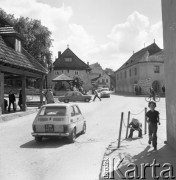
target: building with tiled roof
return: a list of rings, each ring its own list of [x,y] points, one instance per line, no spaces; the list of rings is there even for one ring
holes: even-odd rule
[[[162,92],[162,88],[164,85],[164,55],[163,50],[159,48],[155,42],[154,43],[142,49],[135,53],[115,72],[116,82],[116,92],[123,93],[127,93],[148,94],[149,92],[149,88],[152,86],[157,93],[161,93]],[[141,91],[139,92],[136,91]]]
[[[106,73],[98,62],[97,63],[91,64],[90,67],[91,69],[90,76],[92,84],[96,87],[106,87],[110,88],[110,82],[111,84],[110,76],[107,74]]]
[[[22,88],[23,99],[23,104],[26,104],[26,81],[29,79],[39,80],[41,88],[40,93],[42,96],[42,90],[44,77],[47,75],[48,71],[33,57],[23,48],[21,43],[22,37],[22,36],[13,29],[8,22],[7,22],[3,19],[0,18],[0,103],[2,111],[4,110],[4,93],[6,89],[5,85],[9,87],[14,90],[14,89]],[[17,88],[16,87],[19,82],[19,87]],[[25,106],[23,106],[23,110],[25,110]],[[17,80],[17,79],[21,81],[17,81]]]
[[[48,86],[52,86],[57,91],[60,89],[58,88],[64,84],[60,83],[60,85],[58,85],[59,81],[56,86],[56,82],[52,82],[53,79],[62,74],[64,74],[69,77],[73,79],[76,77],[79,77],[83,82],[83,88],[86,90],[88,90],[92,88],[91,82],[89,74],[91,69],[88,64],[87,64],[83,61],[68,47],[67,48],[62,54],[59,50],[57,59],[54,61],[53,65],[53,69],[48,75],[47,82]]]

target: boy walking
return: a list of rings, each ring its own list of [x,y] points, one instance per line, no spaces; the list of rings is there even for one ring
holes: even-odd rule
[[[156,104],[155,102],[151,101],[150,103],[149,101],[148,107],[151,109],[146,113],[147,121],[150,124],[148,125],[149,131],[149,139],[148,144],[151,144],[151,141],[154,148],[154,150],[157,150],[157,131],[158,127],[157,123],[158,124],[160,125],[159,116],[159,112],[155,110]]]

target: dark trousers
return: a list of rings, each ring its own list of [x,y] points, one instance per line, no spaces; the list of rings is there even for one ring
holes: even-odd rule
[[[15,105],[14,102],[9,102],[8,111],[10,112],[11,107],[11,103],[13,106],[13,110],[16,111]]]
[[[142,137],[142,129],[141,128],[135,129],[136,128],[130,128],[130,133],[128,137],[128,138],[132,138],[133,137],[133,133],[136,129],[138,131],[138,137]]]
[[[158,129],[157,124],[153,123],[149,123],[149,127],[148,125],[149,131],[149,141],[152,141],[152,144],[155,149],[157,146],[157,127]]]
[[[95,94],[93,101],[97,98],[95,97],[99,98],[100,102],[101,100],[101,98],[97,95]]]

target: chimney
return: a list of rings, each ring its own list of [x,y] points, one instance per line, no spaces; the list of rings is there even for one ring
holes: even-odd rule
[[[60,58],[61,52],[62,51],[58,51],[58,60]]]
[[[88,67],[89,66],[89,62],[87,62]]]
[[[133,53],[134,55],[134,51],[133,49]]]

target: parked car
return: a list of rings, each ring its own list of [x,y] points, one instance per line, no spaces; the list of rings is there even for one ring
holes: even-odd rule
[[[92,96],[90,95],[83,95],[81,92],[77,91],[69,91],[71,92],[67,92],[64,96],[59,96],[59,98],[58,98],[60,102],[65,102],[65,103],[77,101],[82,101],[89,102],[91,100]]]
[[[37,142],[41,142],[44,137],[48,138],[51,137],[67,137],[71,142],[75,142],[76,136],[79,132],[80,133],[84,134],[86,131],[86,121],[81,112],[77,104],[58,104],[54,103],[56,104],[48,104],[41,107],[34,120],[32,126],[33,130],[32,134]]]
[[[100,96],[101,98],[106,97],[110,97],[110,92],[108,88],[102,88],[100,91]]]

